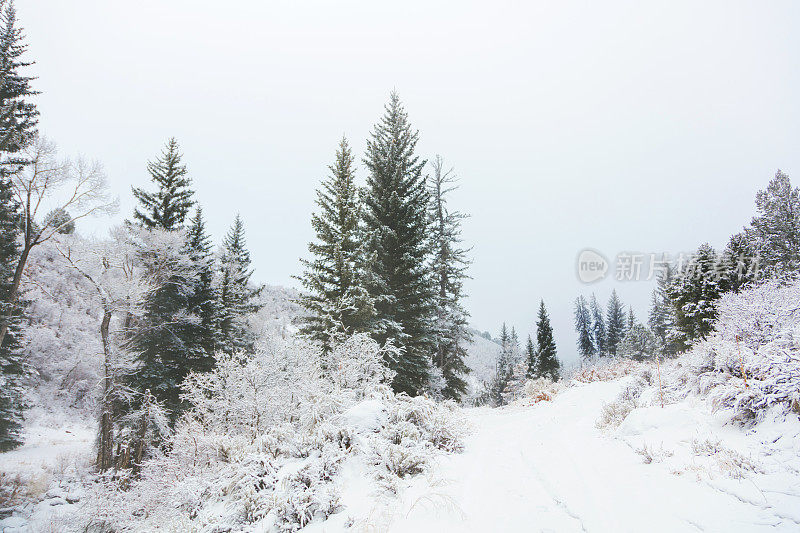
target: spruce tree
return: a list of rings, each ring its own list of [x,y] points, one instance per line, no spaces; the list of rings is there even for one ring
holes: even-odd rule
[[[202,353],[192,366],[192,370],[198,372],[210,371],[213,367],[216,340],[218,312],[216,294],[213,283],[214,279],[214,259],[211,247],[210,239],[206,232],[202,210],[199,205],[188,229],[186,249],[196,274],[187,299],[187,306],[190,314],[198,318],[197,322],[189,326],[189,341],[202,347]]]
[[[0,315],[7,332],[2,338],[0,349],[0,453],[22,444],[22,382],[25,372],[25,366],[22,354],[18,350],[18,326],[22,311],[22,305],[12,293],[13,279],[19,256],[17,241],[19,216],[18,211],[19,207],[14,198],[10,177],[28,163],[20,154],[21,150],[32,142],[35,136],[39,112],[29,98],[39,93],[31,88],[33,78],[22,74],[21,70],[33,63],[22,58],[27,49],[22,31],[17,25],[16,12],[13,1],[0,1]]]
[[[717,314],[716,309],[717,302],[721,295],[723,282],[718,266],[718,257],[713,248],[707,243],[700,246],[692,259],[684,265],[681,271],[676,274],[676,278],[669,288],[669,296],[675,310],[675,318],[676,342],[680,351],[685,350],[695,342],[704,338],[711,332]]]
[[[255,339],[246,322],[247,316],[261,308],[256,299],[263,287],[251,287],[250,278],[252,273],[250,256],[246,246],[243,222],[238,213],[233,224],[224,240],[222,253],[220,259],[218,290],[219,312],[219,348],[230,354],[238,352],[253,353]]]
[[[361,224],[361,206],[356,185],[353,165],[354,159],[346,139],[342,138],[337,151],[334,164],[329,167],[330,175],[317,192],[318,211],[312,215],[312,225],[316,234],[316,240],[308,245],[313,260],[300,260],[305,268],[304,274],[298,278],[306,291],[298,301],[308,312],[301,329],[301,333],[321,343],[325,354],[330,351],[333,345],[352,333],[369,332],[375,312],[373,302],[365,286],[363,239]]]
[[[500,343],[501,349],[496,364],[495,373],[489,385],[487,393],[489,403],[494,406],[505,405],[506,401],[504,393],[512,376],[514,367],[513,340],[511,335],[505,323],[503,323],[500,334]]]
[[[618,345],[624,336],[625,330],[625,318],[623,306],[615,290],[613,290],[607,306],[606,319],[606,345],[607,353],[612,356],[616,356]]]
[[[189,372],[208,368],[211,355],[207,350],[207,340],[200,332],[193,318],[190,300],[197,283],[196,273],[188,270],[165,281],[148,300],[144,316],[137,323],[129,325],[130,346],[137,355],[138,369],[130,378],[130,383],[141,395],[148,391],[169,410],[173,422],[185,407],[180,399],[180,385]],[[169,140],[160,157],[148,163],[147,169],[157,190],[152,193],[133,187],[133,193],[140,205],[134,210],[134,219],[144,228],[171,231],[182,231],[194,193],[175,138]],[[196,266],[191,261],[192,250],[188,240],[183,252],[189,265]]]
[[[675,323],[675,311],[669,296],[668,291],[673,279],[673,267],[669,264],[658,274],[657,285],[652,294],[648,324],[655,338],[657,348],[663,356],[674,356],[677,352],[677,347],[673,338],[673,330]]]
[[[27,162],[20,155],[20,150],[31,143],[36,134],[39,113],[35,105],[28,98],[39,93],[31,88],[31,83],[35,78],[23,75],[20,71],[34,63],[22,58],[27,50],[22,31],[17,25],[16,12],[13,0],[0,1],[0,178],[6,179]]]
[[[554,381],[560,380],[560,365],[556,351],[556,346],[553,335],[553,331],[545,305],[542,299],[540,306],[536,327],[537,327],[537,356],[538,362],[537,377],[546,377]]]
[[[462,303],[464,296],[463,283],[467,277],[466,270],[470,262],[467,256],[468,250],[461,247],[461,222],[467,215],[448,208],[448,194],[457,188],[451,170],[445,172],[442,158],[437,156],[433,163],[433,174],[429,181],[431,226],[432,230],[431,239],[433,250],[432,268],[436,287],[436,349],[433,362],[441,371],[446,383],[442,393],[445,398],[458,400],[466,392],[467,384],[464,377],[470,370],[464,362],[466,355],[466,346],[471,340],[472,335],[468,328],[468,313]]]
[[[538,360],[537,351],[533,341],[530,335],[528,334],[526,346],[526,356],[527,370],[526,377],[531,380],[537,376],[538,368]]]
[[[393,389],[416,396],[424,390],[429,378],[429,363],[436,350],[434,324],[436,298],[429,268],[429,196],[422,171],[425,163],[414,153],[419,135],[411,126],[397,94],[392,93],[384,114],[367,143],[367,152],[364,162],[369,173],[364,197],[365,205],[364,219],[367,238],[368,287],[376,307],[376,340],[381,343],[391,340],[400,350],[398,356],[386,362],[395,373]]]
[[[591,316],[584,297],[581,296],[575,299],[574,320],[576,332],[578,336],[577,340],[578,352],[584,360],[590,360],[595,353],[595,345],[592,338],[591,325]]]
[[[187,176],[187,168],[182,162],[182,156],[177,142],[174,138],[170,138],[160,156],[154,161],[149,162],[147,167],[153,181],[157,186],[157,190],[152,193],[139,188],[132,187],[133,194],[140,204],[135,210],[133,218],[146,228],[160,228],[168,230],[174,230],[182,228],[193,202],[192,197],[194,193],[190,187],[192,182]]]
[[[719,269],[722,277],[721,282],[721,291],[726,292],[737,292],[746,286],[757,281],[762,277],[760,259],[756,241],[751,233],[746,230],[732,236],[721,255]]]
[[[749,236],[759,252],[761,264],[767,276],[773,277],[800,272],[800,189],[793,187],[788,175],[778,170],[766,189],[758,192],[756,198],[757,216],[752,219]]]
[[[15,305],[13,309],[3,309],[5,316],[9,317],[9,327],[0,349],[0,452],[7,451],[22,444],[22,406],[23,392],[22,383],[25,367],[22,354],[18,350],[17,332],[20,313],[19,305]],[[18,205],[13,196],[10,182],[6,179],[0,179],[0,301],[5,302],[10,289],[18,257],[17,232]]]
[[[606,330],[605,320],[601,309],[593,292],[591,299],[592,333],[593,340],[595,345],[595,352],[600,357],[607,355]]]

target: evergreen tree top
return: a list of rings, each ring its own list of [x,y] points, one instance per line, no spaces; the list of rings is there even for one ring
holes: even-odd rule
[[[198,205],[194,216],[191,220],[187,235],[187,244],[193,255],[196,255],[195,260],[200,256],[208,256],[211,251],[210,237],[206,234],[205,222],[203,217],[202,208]]]
[[[182,156],[176,138],[170,138],[160,156],[154,161],[148,162],[147,168],[153,182],[157,187],[157,192],[151,193],[139,188],[132,188],[134,196],[139,200],[141,209],[135,208],[134,218],[147,228],[160,228],[168,230],[174,230],[182,227],[190,209],[194,202],[192,198],[194,192],[191,188],[191,179],[187,177],[187,168],[182,162]]]
[[[24,42],[23,30],[17,26],[16,11],[13,0],[2,0],[0,4],[0,152],[14,153],[30,142],[36,134],[39,113],[34,104],[25,101],[25,97],[40,94],[32,89],[30,83],[36,78],[29,76],[22,76],[20,69],[30,66],[34,62],[21,59],[28,47]],[[13,159],[13,163],[24,163]]]

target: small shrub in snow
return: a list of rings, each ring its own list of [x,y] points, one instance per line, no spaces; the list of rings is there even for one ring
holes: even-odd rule
[[[629,359],[614,359],[607,361],[600,359],[592,365],[585,366],[577,370],[571,379],[582,383],[588,383],[598,381],[612,381],[632,373],[642,368],[642,364]]]
[[[564,388],[561,382],[555,382],[547,378],[538,378],[529,380],[525,383],[524,390],[524,396],[530,403],[534,404],[543,401],[552,401],[555,396]]]
[[[673,452],[664,449],[663,446],[656,448],[645,443],[640,447],[635,450],[637,454],[641,455],[645,464],[650,464],[654,462],[660,462],[669,457],[673,457]]]

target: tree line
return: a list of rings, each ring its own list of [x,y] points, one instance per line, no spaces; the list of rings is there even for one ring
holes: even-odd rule
[[[755,201],[757,214],[742,230],[731,236],[725,248],[719,253],[708,243],[701,244],[693,254],[678,261],[664,260],[652,295],[647,325],[638,322],[630,309],[627,324],[623,319],[623,308],[614,290],[608,304],[604,318],[593,294],[589,304],[582,295],[576,299],[574,309],[578,352],[585,361],[595,357],[620,356],[642,359],[657,354],[670,357],[687,350],[695,343],[707,337],[713,330],[717,314],[717,303],[723,294],[740,290],[765,279],[790,279],[800,274],[800,189],[793,187],[788,175],[778,170],[765,189],[758,192]]]
[[[521,396],[527,380],[546,379],[557,382],[560,378],[561,365],[557,355],[557,350],[549,317],[544,301],[541,299],[536,322],[536,341],[529,334],[523,351],[516,330],[512,327],[510,332],[504,322],[499,337],[500,350],[493,375],[489,382],[483,384],[483,388],[475,400],[476,405],[502,406]]]

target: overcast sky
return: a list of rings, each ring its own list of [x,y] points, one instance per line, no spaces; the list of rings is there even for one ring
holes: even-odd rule
[[[800,183],[800,3],[791,1],[715,2],[414,2],[197,1],[17,0],[18,12],[30,45],[43,133],[58,143],[65,155],[79,153],[102,160],[122,207],[117,219],[83,223],[78,230],[99,232],[132,212],[131,186],[149,187],[146,161],[156,156],[169,136],[177,137],[215,241],[219,243],[237,211],[243,215],[258,281],[291,286],[310,237],[314,193],[344,133],[359,154],[393,87],[398,91],[420,136],[419,152],[428,159],[440,153],[462,179],[451,205],[471,214],[463,233],[473,252],[468,304],[475,327],[495,334],[504,320],[524,334],[532,332],[538,300],[543,297],[552,314],[560,356],[567,361],[576,358],[571,305],[576,295],[596,292],[604,302],[614,286],[644,320],[652,283],[608,280],[587,287],[576,280],[575,259],[582,247],[593,247],[612,259],[621,251],[688,252],[705,240],[720,247],[754,215],[753,198],[779,167]]]

